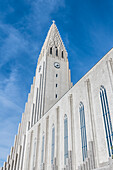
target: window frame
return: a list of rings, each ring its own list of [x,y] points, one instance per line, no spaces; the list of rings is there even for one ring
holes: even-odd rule
[[[80,119],[80,123],[81,137],[82,148],[82,152],[83,162],[84,162],[88,155],[87,154],[87,141],[86,126],[85,117],[84,104],[81,102],[80,101],[79,107]]]
[[[106,138],[108,149],[109,156],[110,158],[113,154],[113,131],[111,119],[109,107],[108,101],[107,94],[106,90],[103,85],[101,85],[100,90],[100,95],[101,105],[103,116],[104,124],[105,128]]]

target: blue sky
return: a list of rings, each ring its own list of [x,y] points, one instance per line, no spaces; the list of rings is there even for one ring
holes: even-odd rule
[[[33,76],[35,75],[35,71],[39,54],[47,33],[51,24],[53,19],[55,20],[60,33],[64,43],[68,52],[68,55],[72,77],[73,85],[113,47],[113,0],[85,0],[31,0],[0,0],[0,166],[2,166],[7,157],[10,152],[10,149],[13,144],[15,134],[17,133],[18,125],[21,119],[21,116],[24,111],[24,106],[27,101],[27,97],[33,80]]]

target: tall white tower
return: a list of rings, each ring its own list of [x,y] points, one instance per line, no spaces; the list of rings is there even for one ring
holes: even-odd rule
[[[69,65],[67,57],[67,52],[65,48],[57,28],[54,21],[53,20],[53,24],[51,26],[46,38],[39,57],[36,71],[34,94],[33,103],[32,114],[31,123],[32,125],[40,119],[56,102],[71,88],[71,81],[70,74]]]

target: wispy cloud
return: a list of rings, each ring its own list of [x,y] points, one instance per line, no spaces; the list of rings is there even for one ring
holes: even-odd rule
[[[0,143],[0,167],[6,159],[10,151],[11,145],[13,146],[14,136],[17,132],[18,124],[21,118],[21,114],[24,110],[25,101],[27,100],[27,94],[30,89],[30,85],[32,81],[33,74],[38,56],[41,46],[46,34],[44,36],[43,32],[48,31],[47,27],[45,31],[45,28],[48,22],[48,25],[52,19],[52,13],[55,13],[61,7],[65,6],[65,0],[36,0],[32,1],[30,0],[19,2],[21,4],[17,4],[12,1],[12,3],[6,0],[7,1],[1,2],[2,6],[0,12],[0,71],[0,137],[2,136]],[[22,6],[23,5],[22,15],[18,12]],[[26,8],[26,11],[23,9]]]

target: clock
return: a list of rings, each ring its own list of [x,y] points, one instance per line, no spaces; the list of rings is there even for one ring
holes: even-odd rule
[[[57,62],[55,62],[54,65],[55,68],[59,69],[60,68],[60,64]]]

